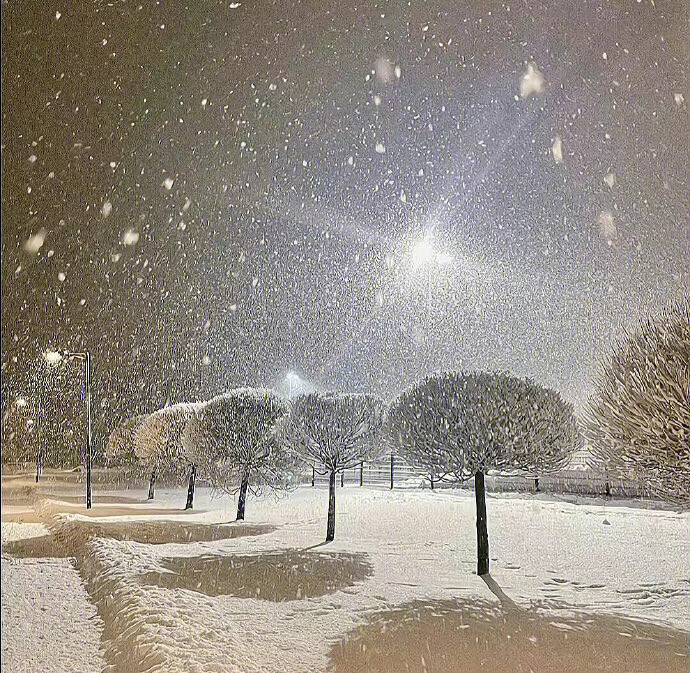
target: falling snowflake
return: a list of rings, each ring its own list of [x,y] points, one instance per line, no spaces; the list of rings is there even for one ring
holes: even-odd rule
[[[563,163],[563,159],[562,142],[560,136],[556,136],[553,142],[552,147],[552,152],[554,159],[557,164]]]
[[[520,83],[520,96],[524,99],[543,92],[545,80],[543,76],[534,63],[528,64],[527,70],[523,76]]]
[[[131,246],[137,244],[139,240],[139,233],[132,229],[128,229],[122,236],[122,241],[123,245],[127,246]]]
[[[38,232],[29,237],[29,238],[23,245],[23,249],[27,252],[31,254],[36,254],[40,249],[44,243],[47,233],[47,231],[42,227]]]
[[[395,69],[392,63],[386,57],[381,57],[376,60],[374,68],[375,74],[377,78],[381,83],[386,84],[390,82],[395,75]]]
[[[601,213],[598,220],[598,224],[600,233],[607,241],[611,245],[613,240],[617,238],[617,228],[615,223],[614,214],[610,211],[606,210]]]
[[[173,178],[168,177],[164,180],[162,184],[167,190],[171,190],[173,186],[174,182]]]
[[[111,202],[107,201],[105,201],[102,206],[101,213],[101,214],[104,219],[106,218],[111,214],[112,210],[112,206]]]
[[[377,143],[375,147],[375,152],[379,154],[383,154],[387,151],[383,143]]]
[[[610,172],[604,177],[604,182],[609,186],[607,187],[612,188],[615,184],[616,180],[615,174],[611,172]]]

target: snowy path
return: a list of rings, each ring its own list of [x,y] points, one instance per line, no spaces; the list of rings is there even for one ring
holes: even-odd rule
[[[36,673],[44,671],[52,673],[100,673],[104,665],[100,650],[101,640],[101,622],[96,613],[96,609],[90,602],[79,574],[68,558],[10,558],[3,554],[2,569],[2,673]],[[49,531],[40,524],[2,522],[2,544],[29,538],[38,539]]]
[[[2,563],[2,673],[99,673],[105,665],[100,651],[100,635],[101,625],[94,606],[90,603],[78,573],[68,559],[9,559],[5,557]]]

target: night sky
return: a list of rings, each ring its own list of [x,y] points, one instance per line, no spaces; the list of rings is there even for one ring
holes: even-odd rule
[[[117,422],[167,403],[205,399],[238,385],[283,386],[288,369],[324,388],[377,393],[389,399],[423,374],[439,369],[496,369],[533,377],[581,407],[598,361],[626,326],[688,291],[688,9],[685,0],[566,0],[499,2],[436,0],[425,2],[211,2],[63,2],[2,2],[2,340],[3,410],[14,395],[27,394],[44,349],[92,350],[98,442]],[[82,412],[77,391],[54,385],[51,394],[68,403],[59,423],[73,427]],[[424,235],[450,262],[416,266],[410,251]]]

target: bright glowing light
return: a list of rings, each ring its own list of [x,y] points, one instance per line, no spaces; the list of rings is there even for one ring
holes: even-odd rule
[[[62,360],[62,355],[56,351],[48,350],[44,353],[44,357],[47,362],[51,364],[54,364]]]
[[[412,252],[412,257],[414,266],[421,266],[426,264],[432,260],[434,255],[430,238],[426,237],[414,245]]]
[[[286,381],[288,385],[288,398],[292,398],[294,390],[299,384],[300,378],[294,371],[290,370],[286,376]]]
[[[436,257],[436,262],[440,265],[446,265],[450,264],[453,260],[452,254],[444,253],[439,253]]]

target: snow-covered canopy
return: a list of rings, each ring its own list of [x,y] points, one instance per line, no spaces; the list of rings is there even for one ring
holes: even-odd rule
[[[393,403],[387,415],[384,435],[387,443],[411,463],[422,467],[430,474],[462,480],[471,478],[476,472],[489,470],[543,472],[559,469],[566,464],[572,452],[582,446],[582,439],[571,405],[563,401],[559,394],[528,379],[521,379],[507,374],[478,372],[470,373],[449,372],[433,375],[402,393]]]
[[[276,423],[287,411],[287,403],[272,390],[259,388],[240,388],[214,398],[205,404],[190,418],[182,437],[185,453],[198,468],[201,474],[214,486],[232,492],[239,488],[244,477],[248,478],[254,489],[266,485],[274,486],[282,482],[289,468],[285,454],[276,440],[274,430]]]
[[[591,398],[585,417],[585,431],[593,449],[592,464],[611,473],[620,472],[642,480],[659,496],[686,507],[690,507],[690,300],[686,299],[662,311],[660,315],[644,320],[636,330],[628,332],[602,367],[595,384],[597,391]]]
[[[140,426],[148,416],[145,415],[138,415],[128,419],[124,422],[113,429],[108,438],[105,448],[105,456],[106,460],[110,465],[120,461],[131,462],[138,459],[135,453],[135,447],[137,432]]]
[[[203,403],[181,403],[160,409],[149,415],[139,426],[136,431],[134,449],[138,458],[144,461],[154,462],[172,471],[185,470],[190,461],[185,454],[182,442],[182,435],[185,427],[191,418],[203,407]]]
[[[366,394],[314,393],[297,396],[290,404],[290,411],[281,428],[281,438],[286,447],[307,461],[321,465],[328,471],[339,471],[350,468],[361,461],[375,458],[383,447],[377,441],[385,410],[385,403],[378,397]]]

